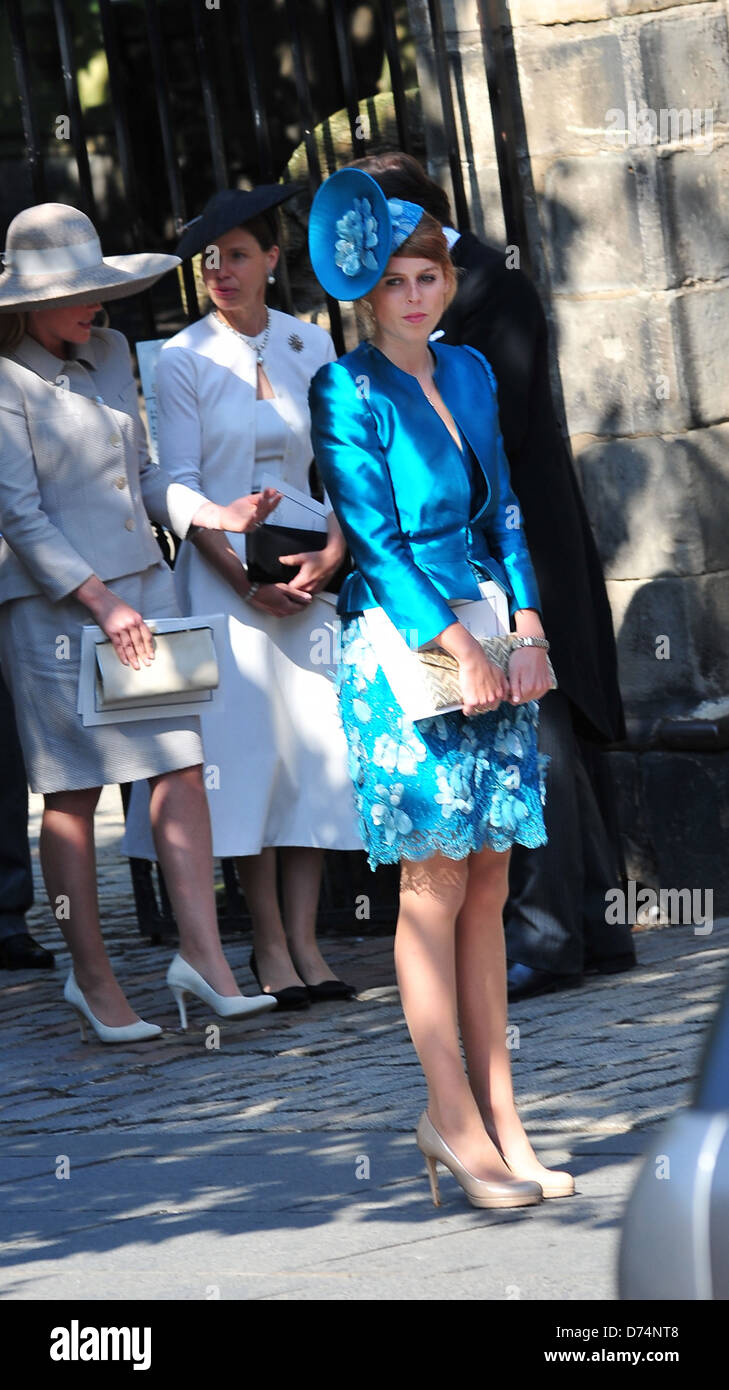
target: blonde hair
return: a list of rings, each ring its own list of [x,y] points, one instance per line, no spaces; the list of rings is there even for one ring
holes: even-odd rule
[[[33,310],[0,313],[0,355],[10,355],[29,331],[29,321]],[[106,308],[102,305],[96,316],[94,327],[108,327],[110,322]]]
[[[0,313],[0,355],[7,355],[13,352],[27,332],[27,313],[23,311],[15,311],[6,313]]]

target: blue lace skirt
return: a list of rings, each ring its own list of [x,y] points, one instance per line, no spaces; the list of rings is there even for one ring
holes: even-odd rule
[[[467,719],[460,711],[412,723],[397,704],[359,617],[343,620],[337,688],[361,833],[372,869],[379,864],[424,859],[436,854],[459,860],[486,847],[502,852],[516,843],[532,848],[547,842],[543,816],[547,758],[538,752],[538,702],[515,706],[504,703],[494,710]]]

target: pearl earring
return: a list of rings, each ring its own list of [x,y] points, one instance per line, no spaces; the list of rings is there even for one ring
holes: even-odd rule
[[[275,283],[275,277],[273,273],[269,273],[267,280],[268,284],[271,285]]]

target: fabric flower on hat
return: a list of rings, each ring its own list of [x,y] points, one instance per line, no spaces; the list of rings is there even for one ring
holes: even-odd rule
[[[420,206],[394,199],[388,199],[388,207],[392,221],[392,251],[394,251],[406,241],[418,225],[422,216],[423,210]]]
[[[371,250],[378,245],[377,222],[368,198],[354,198],[354,207],[337,220],[335,228],[340,237],[335,243],[335,264],[347,276],[356,276],[362,269],[377,269],[377,262]]]

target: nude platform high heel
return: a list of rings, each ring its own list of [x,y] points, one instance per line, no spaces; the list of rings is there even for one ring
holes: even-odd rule
[[[544,1198],[548,1199],[566,1197],[575,1195],[575,1181],[573,1176],[566,1171],[547,1170],[548,1176],[544,1181],[540,1183]],[[502,1151],[497,1135],[490,1125],[484,1124],[488,1134],[506,1164],[510,1167],[509,1163]]]
[[[82,1040],[87,1042],[87,1024],[89,1024],[102,1043],[119,1043],[143,1041],[160,1035],[162,1030],[161,1026],[148,1023],[140,1019],[134,1024],[119,1026],[104,1025],[91,1011],[81,990],[76,982],[73,970],[71,970],[64,986],[64,998],[77,1014],[80,1024]]]
[[[417,1143],[425,1158],[434,1205],[439,1206],[440,1202],[437,1162],[448,1168],[463,1190],[472,1205],[483,1208],[505,1208],[538,1204],[542,1199],[542,1188],[537,1182],[516,1179],[498,1180],[481,1180],[469,1173],[433,1126],[426,1112],[422,1112],[417,1131]]]
[[[276,1007],[276,999],[267,993],[254,996],[225,996],[218,994],[192,966],[178,954],[173,958],[165,978],[179,1008],[181,1029],[187,1030],[187,1017],[184,997],[188,992],[200,999],[220,1017],[230,1019],[248,1017],[272,1010]]]
[[[545,1199],[566,1197],[575,1195],[575,1181],[572,1175],[565,1171],[547,1170],[549,1176],[540,1185]]]

